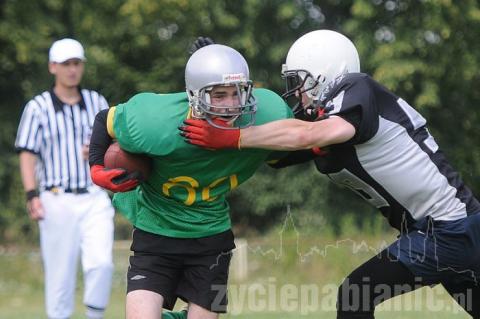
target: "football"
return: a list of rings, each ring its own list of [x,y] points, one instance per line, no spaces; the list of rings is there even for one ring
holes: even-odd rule
[[[120,168],[124,169],[129,173],[137,172],[140,173],[140,180],[146,180],[150,175],[152,167],[152,159],[147,156],[139,154],[130,153],[120,148],[119,144],[116,142],[110,145],[106,152],[104,156],[104,164],[105,168]]]

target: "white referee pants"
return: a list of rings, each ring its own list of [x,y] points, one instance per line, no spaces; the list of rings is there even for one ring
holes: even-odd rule
[[[57,319],[70,317],[74,311],[76,278],[78,259],[80,255],[83,270],[84,290],[83,304],[97,308],[106,308],[110,296],[113,268],[112,256],[113,236],[113,219],[114,211],[107,193],[96,186],[89,187],[89,193],[85,194],[57,193],[46,191],[41,193],[40,197],[45,213],[45,218],[39,222],[40,230],[40,242],[45,274],[45,303],[48,317]]]

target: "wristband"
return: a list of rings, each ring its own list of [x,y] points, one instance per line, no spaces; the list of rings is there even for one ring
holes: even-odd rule
[[[31,189],[33,190],[26,191],[26,198],[27,202],[28,202],[34,198],[39,196],[39,192],[35,189]]]

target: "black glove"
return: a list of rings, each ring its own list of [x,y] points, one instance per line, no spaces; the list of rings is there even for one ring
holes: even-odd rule
[[[214,40],[208,37],[204,37],[200,36],[194,41],[190,48],[188,52],[190,55],[192,54],[199,49],[203,47],[208,45],[215,44]]]

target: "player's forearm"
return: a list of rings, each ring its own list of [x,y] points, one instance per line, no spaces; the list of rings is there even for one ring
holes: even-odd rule
[[[276,150],[296,150],[309,149],[315,147],[322,147],[333,144],[337,144],[345,142],[351,139],[355,134],[355,130],[354,126],[340,117],[332,116],[327,119],[314,122],[310,122],[293,119],[280,120],[257,126],[254,126],[241,130],[240,145],[241,148],[258,148]]]
[[[276,121],[258,126],[254,126],[241,130],[240,147],[243,148],[258,148],[276,150],[291,150],[308,149],[315,146],[317,141],[313,138],[313,123],[292,119],[285,120]]]
[[[21,152],[19,157],[20,163],[20,168],[23,186],[25,191],[30,191],[36,189],[35,164],[36,166],[37,155],[26,151]]]

